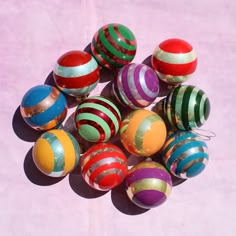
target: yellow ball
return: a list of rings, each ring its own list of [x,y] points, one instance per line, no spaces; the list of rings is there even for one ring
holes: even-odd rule
[[[155,113],[151,111],[145,109],[141,109],[132,112],[122,121],[120,131],[120,135],[121,141],[126,150],[134,155],[147,156],[151,155],[157,152],[161,149],[165,142],[167,133],[165,124],[161,117]]]
[[[74,137],[69,133],[63,130],[51,130],[41,135],[34,145],[33,150],[33,159],[35,164],[40,171],[46,175],[53,177],[60,177],[64,176],[72,171],[78,164],[80,156],[80,148],[78,143]]]

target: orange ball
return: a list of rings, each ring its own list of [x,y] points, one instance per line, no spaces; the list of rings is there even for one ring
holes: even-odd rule
[[[132,112],[122,121],[120,131],[120,135],[121,141],[126,150],[132,154],[142,156],[148,156],[153,154],[157,152],[161,149],[165,142],[167,133],[165,124],[161,117],[155,113],[151,111],[145,109],[141,109]]]

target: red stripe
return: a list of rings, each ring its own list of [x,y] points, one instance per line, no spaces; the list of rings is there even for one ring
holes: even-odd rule
[[[106,56],[107,57],[112,61],[115,63],[122,65],[125,65],[129,63],[131,61],[127,60],[123,60],[116,56],[107,49],[103,44],[99,38],[99,36],[96,41],[97,45],[97,46]],[[126,52],[122,52],[126,54],[127,54],[128,50]],[[131,50],[135,52],[137,51],[133,50]],[[112,64],[111,66],[113,66]]]
[[[70,51],[64,54],[58,59],[57,63],[62,66],[69,67],[77,66],[86,64],[87,63],[92,59],[91,55],[83,51]]]
[[[93,121],[89,120],[79,120],[81,121],[77,121],[76,124],[77,129],[79,129],[80,126],[85,125],[83,124],[89,125],[97,129],[100,135],[100,137],[98,141],[96,142],[101,142],[105,139],[105,135],[106,136],[104,131],[102,127],[97,123]]]
[[[81,104],[88,103],[95,103],[103,106],[112,112],[116,118],[119,123],[120,126],[120,123],[121,119],[119,114],[117,112],[112,106],[105,102],[101,100],[94,98],[90,97],[92,98],[89,98],[83,101]]]
[[[100,74],[99,67],[97,67],[94,71],[88,74],[87,75],[70,78],[66,78],[55,74],[55,72],[53,75],[56,83],[59,87],[73,89],[81,88],[86,87],[98,81],[99,79]]]
[[[184,76],[193,73],[196,69],[197,63],[197,59],[189,63],[183,64],[170,64],[159,60],[155,57],[152,57],[152,65],[155,70],[161,73],[166,75],[179,76]]]
[[[160,49],[161,49],[166,52],[173,53],[186,53],[191,52],[193,48],[192,47],[189,43],[181,39],[172,38],[174,39],[169,39],[164,41],[159,45]]]
[[[113,122],[108,115],[107,115],[103,112],[97,109],[88,107],[86,109],[86,107],[84,108],[79,108],[78,111],[80,113],[86,113],[93,114],[103,119],[107,124],[110,128],[111,136],[113,136],[114,135],[116,130],[115,131],[115,126]]]
[[[104,29],[104,33],[106,38],[111,45],[118,51],[126,55],[133,56],[136,54],[136,50],[129,50],[124,48],[118,44],[117,43],[112,37],[109,32],[108,29]],[[128,40],[123,37],[118,30],[118,25],[116,26],[114,26],[114,30],[117,35],[117,37],[123,39],[121,40],[130,45],[129,40]]]
[[[125,176],[126,170],[125,172],[126,167],[123,165],[117,162],[115,163],[110,163],[103,165],[99,167],[91,173],[90,177],[89,178],[90,184],[93,184],[94,183],[97,176],[104,171],[109,170],[107,169],[111,169],[113,168],[122,170]]]
[[[105,190],[109,190],[115,187],[120,184],[123,180],[123,179],[120,175],[116,174],[111,174],[107,176],[105,176],[100,180],[98,184],[100,188]],[[124,176],[125,178],[126,174],[123,171]]]
[[[94,44],[91,44],[91,48],[93,56],[94,56],[99,63],[99,64],[103,66],[110,67],[109,63],[104,59],[101,57],[99,53],[98,53],[93,45]]]
[[[104,143],[98,143],[100,144],[96,144],[89,148],[83,155],[80,160],[80,163],[82,163],[87,156],[98,151],[98,150],[108,148],[110,147],[110,144]],[[75,115],[75,117],[79,114],[76,112]]]
[[[126,158],[124,154],[120,148],[112,144],[102,143],[98,143],[100,144],[96,144],[89,148],[84,154],[81,158],[80,161],[82,163],[86,157],[93,153],[95,153],[99,150],[104,150],[110,148],[108,149],[112,149],[112,151],[108,151],[114,153],[119,153],[122,155],[118,157],[124,158],[125,157],[124,161],[125,160],[126,162]],[[99,155],[98,153],[97,155]]]
[[[113,151],[105,151],[107,152],[100,153],[92,157],[86,164],[83,168],[82,170],[83,174],[85,174],[91,166],[99,161],[110,157],[113,158],[117,158],[122,159],[127,165],[127,159],[124,154],[119,152]],[[81,161],[81,165],[82,164],[84,160],[87,156],[91,154],[92,153],[88,154],[86,152],[83,156],[83,160]]]

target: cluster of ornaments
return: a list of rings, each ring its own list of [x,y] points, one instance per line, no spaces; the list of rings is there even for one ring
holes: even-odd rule
[[[38,169],[46,175],[53,177],[59,177],[67,175],[79,165],[85,181],[93,188],[100,191],[108,191],[125,181],[127,194],[130,200],[139,207],[149,209],[164,203],[171,193],[173,176],[184,179],[196,176],[203,171],[208,161],[207,145],[193,130],[203,125],[209,116],[210,108],[209,99],[203,90],[191,85],[181,85],[195,72],[197,65],[197,57],[195,51],[189,43],[180,39],[169,39],[160,43],[155,50],[151,58],[151,67],[143,64],[131,63],[136,54],[137,44],[135,36],[126,26],[119,24],[109,24],[100,28],[95,34],[91,43],[91,49],[92,55],[86,52],[76,50],[65,53],[58,59],[53,70],[53,76],[56,86],[40,85],[33,87],[24,95],[20,107],[21,114],[26,123],[32,128],[44,132],[35,143],[33,149],[33,159]],[[74,112],[74,126],[80,137],[93,145],[83,152],[77,139],[70,133],[60,128],[67,115],[68,107],[64,94],[78,98],[82,98]],[[99,82],[100,72],[104,67],[118,72],[117,76],[111,80],[113,99],[100,96],[89,96],[90,92],[94,90]],[[173,88],[165,98],[161,105],[163,116],[147,108],[156,101],[160,88],[160,80]],[[147,158],[128,169],[128,161],[125,153],[129,153],[142,160],[141,156]],[[123,149],[111,143],[111,138],[119,136]],[[157,153],[162,156],[162,163],[158,163],[150,158]],[[122,116],[118,104],[130,110],[129,114]],[[166,129],[171,126],[171,132]]]

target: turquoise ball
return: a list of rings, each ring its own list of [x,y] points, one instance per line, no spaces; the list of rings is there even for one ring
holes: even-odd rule
[[[162,151],[162,155],[163,161],[166,167],[173,175],[183,179],[190,178],[196,176],[202,172],[205,168],[208,162],[209,157],[208,156],[208,147],[205,143],[200,136],[192,132],[179,131],[174,133],[168,137]]]

